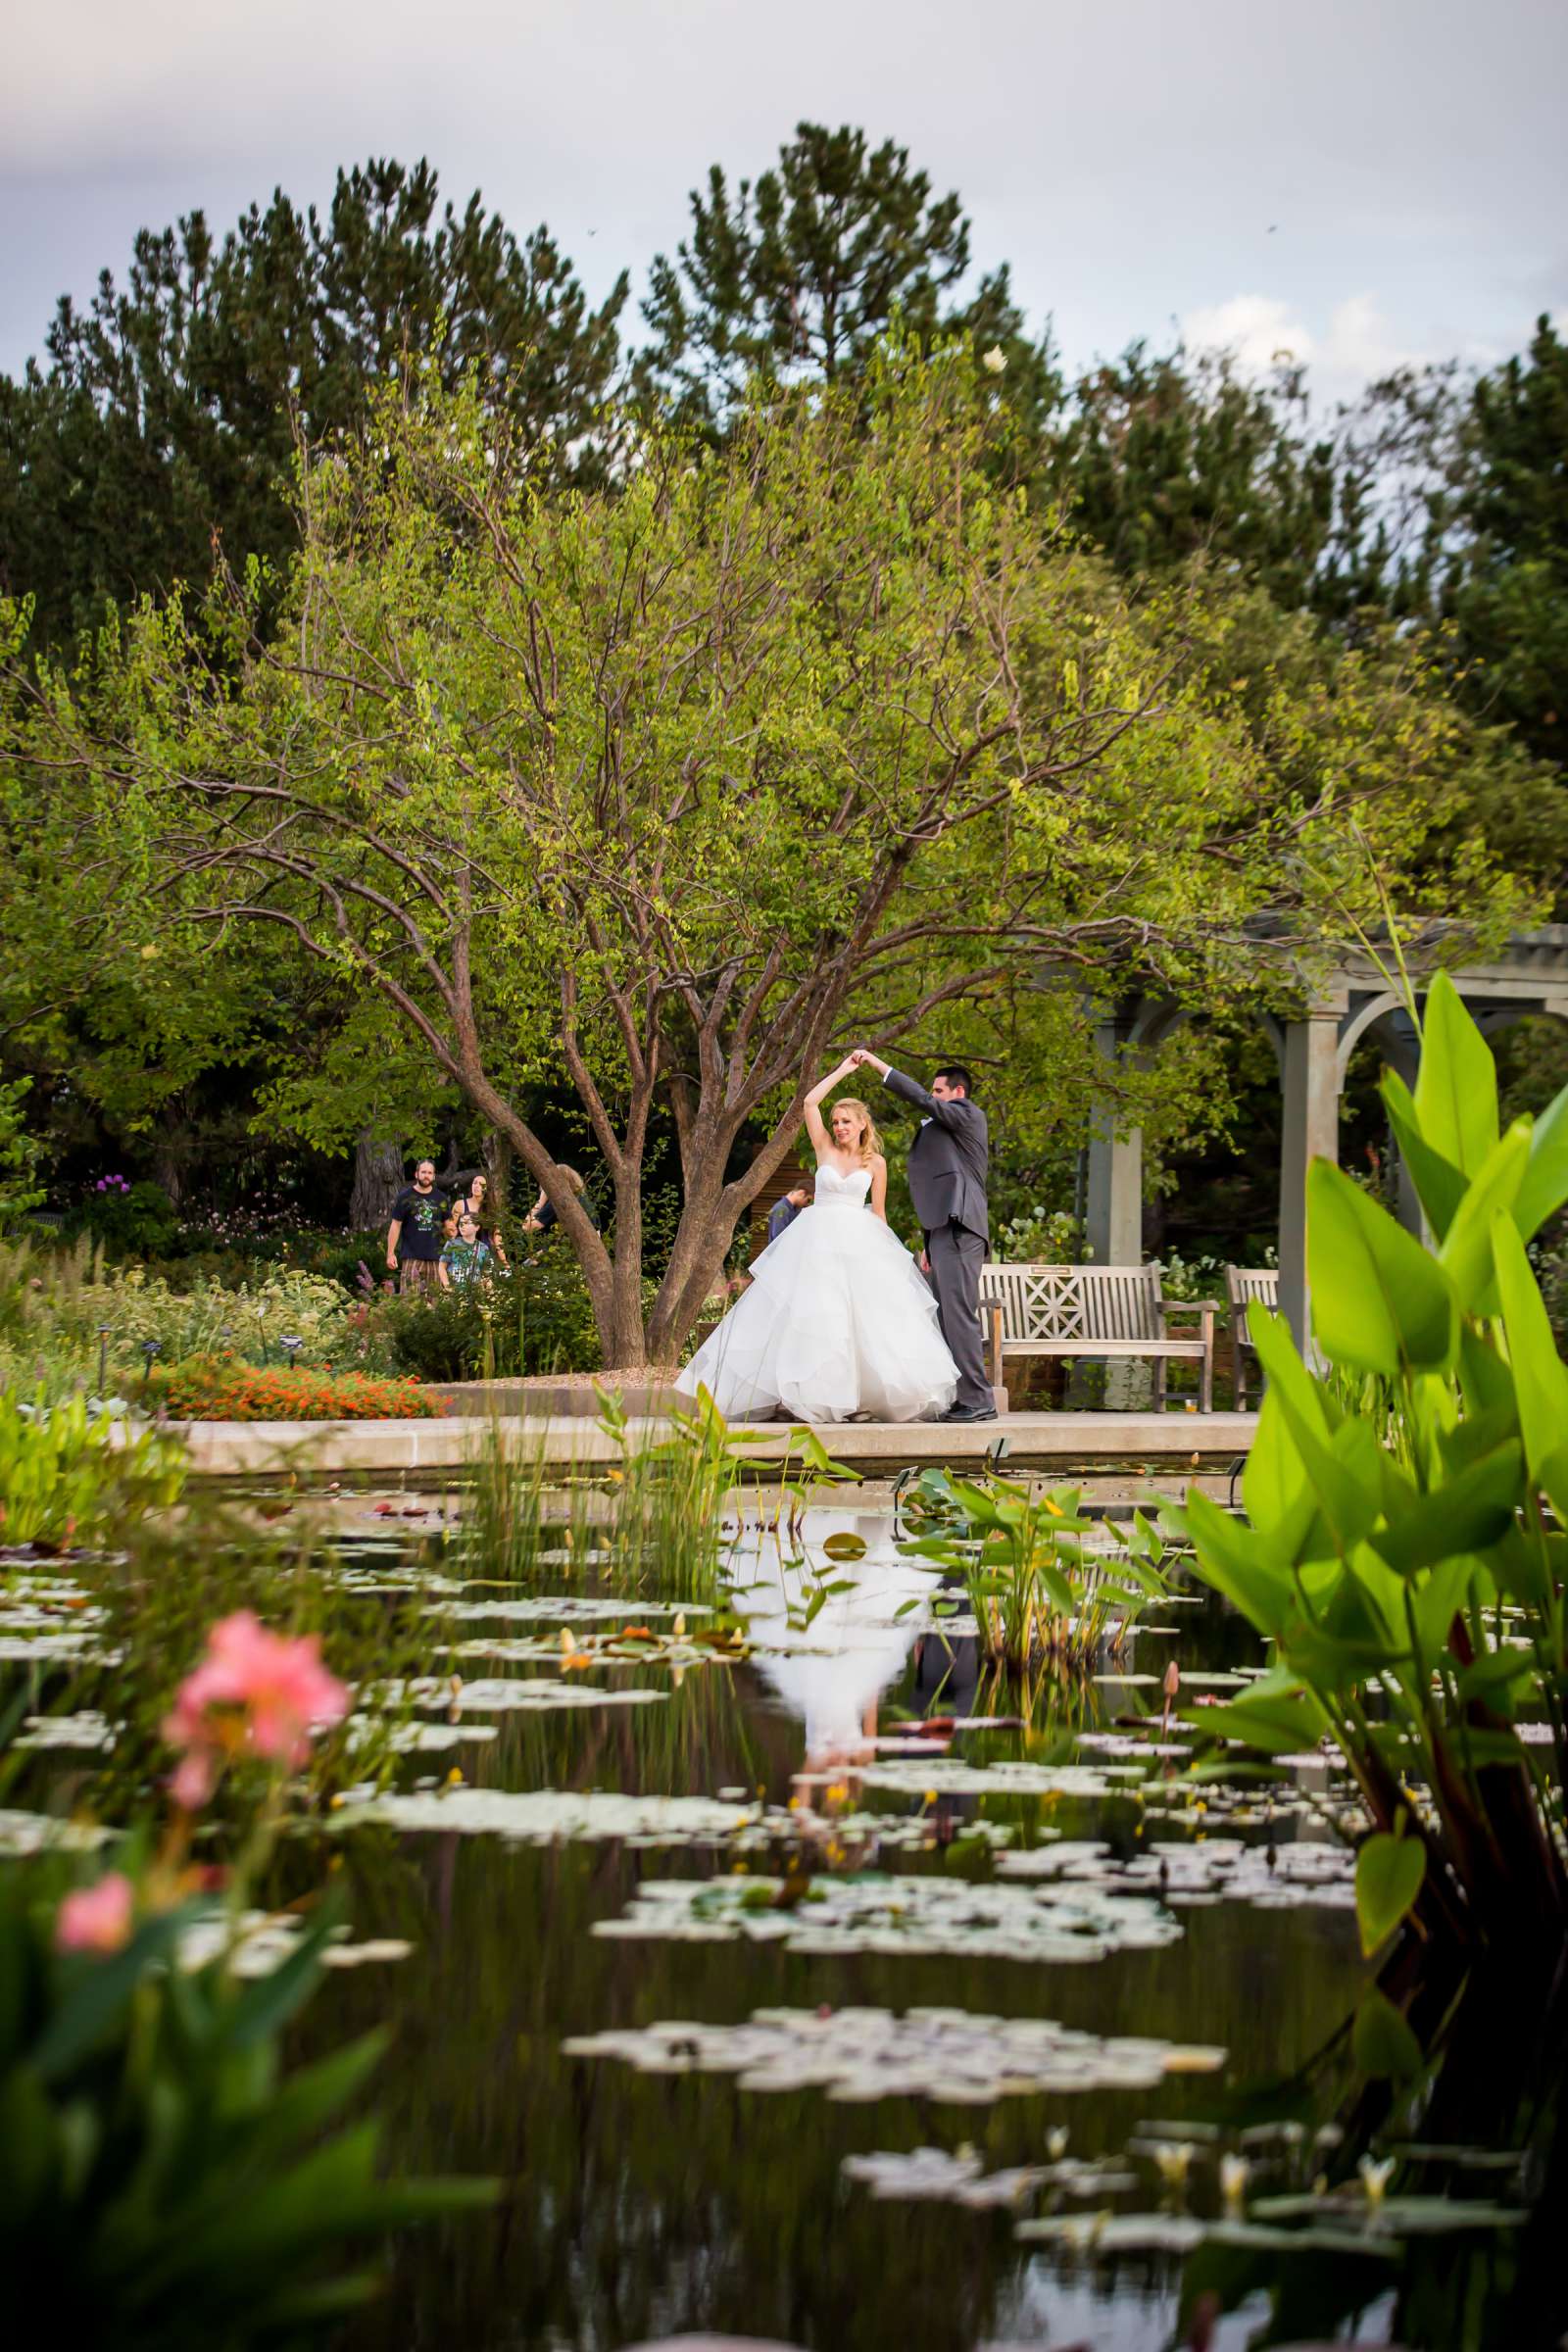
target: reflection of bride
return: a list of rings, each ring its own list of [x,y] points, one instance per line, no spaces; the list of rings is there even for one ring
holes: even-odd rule
[[[952,1406],[956,1389],[956,1370],[940,1331],[934,1296],[885,1220],[886,1166],[867,1105],[852,1099],[834,1105],[830,1134],[818,1108],[824,1096],[856,1063],[847,1059],[806,1097],[806,1121],[818,1160],[813,1202],[752,1262],[752,1284],[679,1375],[675,1386],[689,1396],[706,1386],[726,1419],[767,1416],[780,1408],[806,1422],[838,1422],[854,1417],[897,1422],[935,1418]]]
[[[793,1714],[804,1721],[808,1763],[864,1757],[874,1740],[876,1701],[900,1676],[928,1613],[923,1606],[897,1613],[910,1600],[922,1602],[940,1580],[930,1568],[898,1555],[890,1514],[820,1508],[806,1510],[791,1551],[806,1554],[798,1565],[786,1565],[779,1538],[771,1527],[746,1532],[734,1554],[734,1606],[746,1622],[755,1667]],[[849,1533],[862,1538],[867,1551],[854,1562],[839,1562],[823,1556],[822,1545],[829,1535]],[[819,1584],[848,1584],[850,1590],[830,1595],[808,1625],[802,1625],[810,1591]]]

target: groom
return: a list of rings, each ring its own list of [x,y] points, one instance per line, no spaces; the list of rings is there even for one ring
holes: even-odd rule
[[[967,1068],[953,1063],[935,1073],[930,1093],[864,1048],[853,1058],[878,1071],[888,1089],[925,1114],[906,1162],[911,1199],[925,1234],[926,1250],[921,1261],[935,1292],[942,1334],[958,1371],[956,1400],[945,1419],[956,1422],[979,1422],[997,1419],[994,1396],[986,1378],[978,1307],[980,1278],[988,1241],[988,1131],[985,1113],[972,1099],[973,1083]]]

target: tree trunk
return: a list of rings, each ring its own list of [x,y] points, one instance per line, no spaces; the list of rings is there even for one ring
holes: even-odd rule
[[[392,1204],[405,1180],[400,1146],[378,1136],[372,1128],[361,1129],[356,1140],[356,1167],[349,1218],[354,1231],[367,1231],[386,1225],[390,1219]]]
[[[490,1127],[485,1130],[482,1147],[482,1157],[489,1181],[490,1206],[499,1212],[510,1204],[511,1174],[514,1155],[510,1141],[497,1129]]]

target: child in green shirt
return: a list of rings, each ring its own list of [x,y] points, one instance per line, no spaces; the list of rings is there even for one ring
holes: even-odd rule
[[[457,1236],[445,1244],[439,1265],[439,1280],[442,1288],[448,1290],[468,1285],[487,1274],[491,1263],[492,1253],[488,1245],[480,1236],[476,1220],[471,1213],[463,1213],[459,1219]]]

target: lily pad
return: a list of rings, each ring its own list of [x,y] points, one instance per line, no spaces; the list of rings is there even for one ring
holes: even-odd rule
[[[49,1850],[92,1851],[108,1842],[113,1833],[102,1825],[62,1820],[53,1816],[13,1809],[0,1809],[0,1856],[15,1858],[30,1857]]]
[[[305,1922],[292,1914],[269,1914],[253,1910],[242,1914],[235,1928],[221,1912],[195,1923],[181,1935],[175,1953],[179,1966],[189,1972],[204,1967],[227,1949],[233,1936],[230,1965],[235,1976],[257,1978],[271,1974],[295,1951]],[[328,1941],[321,1951],[322,1964],[337,1969],[400,1960],[409,1956],[415,1947],[403,1938],[373,1938],[353,1942],[349,1929],[343,1926]]]
[[[103,1713],[92,1708],[70,1713],[26,1717],[24,1729],[13,1743],[19,1749],[56,1750],[96,1752],[113,1750],[117,1734]]]
[[[1206,1838],[1197,1842],[1163,1841],[1147,1845],[1125,1861],[1112,1858],[1109,1847],[1084,1840],[1012,1853],[999,1859],[998,1872],[1011,1879],[1089,1881],[1120,1890],[1155,1893],[1166,1904],[1181,1907],[1234,1900],[1265,1909],[1291,1909],[1306,1905],[1353,1911],[1355,1854],[1335,1842],[1302,1840],[1271,1846],[1231,1838]]]
[[[622,1917],[597,1922],[593,1932],[600,1936],[671,1940],[778,1941],[791,1951],[827,1956],[854,1953],[941,1955],[972,1961],[982,1959],[1090,1961],[1122,1949],[1159,1949],[1181,1938],[1182,1929],[1159,1906],[1143,1897],[1118,1895],[1091,1886],[972,1885],[957,1877],[898,1875],[813,1879],[803,1899],[786,1881],[753,1875],[707,1882],[645,1880]]]
[[[392,1681],[361,1694],[370,1702],[390,1705],[410,1703],[419,1707],[464,1712],[538,1712],[658,1702],[667,1698],[665,1690],[637,1688],[613,1689],[599,1685],[543,1678],[477,1678],[466,1683],[456,1678],[423,1677],[408,1682]]]
[[[742,2089],[779,2092],[819,2085],[835,2101],[869,2103],[888,2097],[917,2096],[942,2103],[985,2106],[1008,2095],[1152,2087],[1164,2079],[1173,2046],[1153,2039],[1104,2038],[1044,2019],[1006,2019],[950,2008],[920,2007],[902,2013],[851,2006],[840,2010],[760,2009],[746,2023],[715,2026],[665,2022],[572,2038],[562,2045],[568,2055],[617,2058],[648,2074],[736,2074]]]
[[[1041,1765],[1023,1760],[1005,1760],[984,1766],[961,1759],[931,1758],[925,1761],[881,1759],[859,1770],[862,1787],[900,1793],[967,1796],[995,1795],[1011,1797],[1053,1795],[1106,1796],[1116,1792],[1113,1782],[1138,1775],[1123,1766]]]
[[[868,2185],[877,2201],[952,2202],[970,2209],[1012,2208],[1020,2204],[1046,2177],[1043,2167],[1017,2167],[987,2175],[982,2158],[972,2152],[953,2153],[925,2146],[914,2151],[847,2156],[841,2166],[846,2177]]]
[[[619,1838],[645,1846],[720,1843],[752,1818],[747,1808],[695,1796],[647,1796],[609,1791],[521,1791],[454,1787],[431,1790],[390,1793],[340,1808],[332,1819],[339,1830],[371,1821],[404,1832],[498,1836],[509,1842],[541,1846],[575,1839],[596,1840]]]
[[[427,1610],[423,1613],[462,1620],[496,1619],[513,1622],[541,1623],[557,1627],[612,1621],[630,1623],[659,1619],[712,1614],[711,1605],[695,1602],[661,1602],[579,1595],[556,1595],[514,1597],[499,1595]]]

